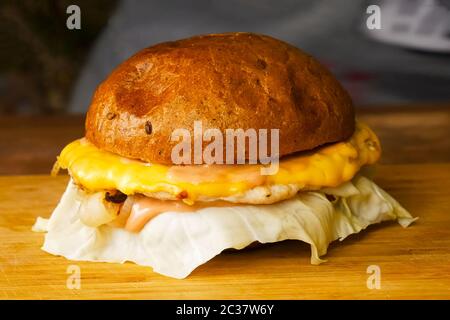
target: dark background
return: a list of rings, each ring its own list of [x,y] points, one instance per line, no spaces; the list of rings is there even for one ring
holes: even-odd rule
[[[289,42],[314,55],[333,72],[349,91],[358,106],[371,106],[424,103],[444,103],[450,101],[450,1],[400,0],[382,1],[344,0],[227,0],[174,0],[154,1],[125,0],[69,1],[62,0],[18,1],[2,0],[0,8],[0,114],[40,114],[83,113],[87,110],[93,91],[115,66],[138,50],[158,42],[177,39],[197,34],[236,31],[251,31],[271,35]],[[396,33],[399,38],[416,40],[414,45],[376,40],[375,31],[366,29],[365,23],[368,16],[366,9],[369,4],[380,4],[383,30]],[[66,8],[73,3],[81,8],[81,30],[69,30],[66,26]],[[427,46],[426,40],[435,36],[435,28],[442,20],[445,25],[442,35],[448,42],[438,50]],[[427,16],[420,15],[424,8],[434,7]]]

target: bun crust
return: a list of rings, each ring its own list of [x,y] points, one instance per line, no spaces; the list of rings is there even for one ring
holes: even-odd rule
[[[194,121],[202,120],[203,128],[219,128],[225,136],[225,129],[280,129],[280,156],[311,149],[324,144],[344,140],[354,132],[354,113],[351,98],[334,77],[315,59],[289,44],[267,36],[249,33],[227,33],[199,36],[172,42],[162,43],[142,50],[118,66],[96,90],[86,118],[86,138],[99,148],[127,157],[154,163],[171,164],[171,152],[177,141],[170,141],[173,130],[183,128],[190,130],[192,138]]]

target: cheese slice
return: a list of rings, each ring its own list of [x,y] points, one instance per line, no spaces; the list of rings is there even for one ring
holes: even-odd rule
[[[261,165],[169,166],[144,162],[130,159],[99,149],[84,138],[75,141],[66,146],[59,156],[55,167],[67,169],[76,183],[91,191],[109,190],[116,189],[128,195],[137,193],[146,194],[165,193],[182,199],[186,202],[191,204],[200,197],[205,197],[221,199],[248,191],[256,187],[263,186],[285,185],[294,186],[298,189],[318,189],[322,187],[335,187],[353,178],[363,165],[371,164],[377,161],[381,153],[379,140],[368,126],[358,122],[355,132],[348,140],[321,147],[313,151],[299,154],[280,160],[278,172],[274,175],[260,176]]]

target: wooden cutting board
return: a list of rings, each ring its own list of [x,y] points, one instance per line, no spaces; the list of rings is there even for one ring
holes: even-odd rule
[[[37,216],[49,217],[65,187],[67,177],[30,176],[0,177],[0,298],[7,299],[85,299],[192,299],[196,298],[211,299],[252,299],[256,298],[279,299],[335,299],[354,298],[358,299],[431,298],[450,299],[450,164],[429,165],[395,165],[378,167],[375,181],[401,202],[412,214],[421,218],[408,229],[403,229],[396,223],[384,223],[367,229],[340,242],[332,244],[326,257],[328,262],[319,266],[310,265],[310,247],[298,241],[290,241],[237,252],[224,253],[197,269],[187,279],[179,280],[169,278],[153,273],[151,269],[128,263],[123,265],[101,263],[75,262],[48,254],[40,250],[44,235],[30,231]],[[80,267],[81,289],[70,289],[66,286],[71,264]],[[380,289],[369,289],[367,285],[369,265],[380,267]]]

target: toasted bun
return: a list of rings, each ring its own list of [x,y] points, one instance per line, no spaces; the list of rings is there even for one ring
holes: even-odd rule
[[[96,90],[86,120],[86,138],[100,148],[127,157],[155,163],[170,164],[172,148],[179,143],[170,139],[174,129],[183,128],[193,131],[194,121],[202,120],[203,128],[219,128],[224,134],[226,129],[280,129],[280,156],[311,149],[324,144],[344,140],[354,132],[354,115],[352,102],[348,94],[328,71],[312,57],[284,42],[267,36],[249,33],[226,33],[192,37],[188,39],[163,43],[142,50],[117,67],[112,73]]]

